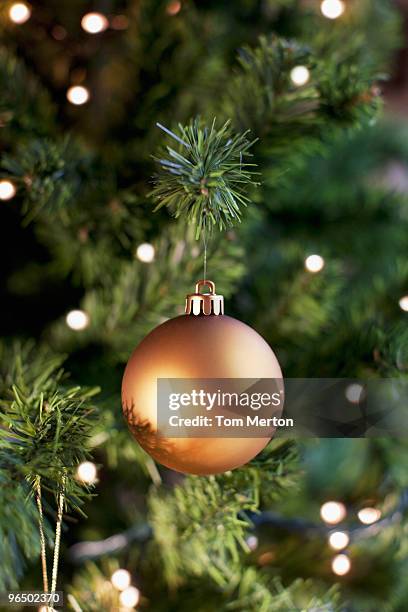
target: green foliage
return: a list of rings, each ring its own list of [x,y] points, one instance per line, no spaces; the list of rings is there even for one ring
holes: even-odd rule
[[[167,206],[176,218],[182,217],[196,226],[196,238],[216,228],[222,230],[232,226],[241,220],[241,206],[247,206],[249,199],[245,194],[246,187],[254,183],[252,165],[245,160],[253,143],[247,140],[248,131],[241,134],[233,134],[228,121],[218,129],[214,120],[210,128],[203,127],[197,118],[187,126],[179,125],[177,134],[163,128],[179,145],[177,150],[167,146],[167,157],[162,156],[156,159],[161,168],[156,177],[156,185],[151,195],[159,202],[155,210]]]
[[[157,552],[162,560],[164,574],[170,586],[182,583],[186,575],[208,576],[222,588],[230,581],[231,572],[238,571],[242,555],[249,551],[244,538],[252,524],[247,513],[258,512],[262,498],[269,503],[294,483],[296,464],[293,443],[276,441],[269,444],[260,455],[245,467],[220,475],[200,478],[189,476],[169,494],[156,489],[150,497],[150,518],[153,529]]]
[[[3,536],[1,540],[5,559],[4,571],[0,573],[0,583],[16,585],[16,578],[21,576],[22,564],[21,555],[31,558],[36,550],[39,555],[38,536],[32,535],[37,528],[38,517],[33,499],[35,483],[40,476],[42,488],[53,496],[57,495],[63,480],[66,487],[66,507],[78,511],[82,503],[90,494],[88,489],[78,483],[75,477],[75,471],[79,463],[89,456],[87,445],[93,422],[91,400],[98,389],[85,389],[67,384],[61,365],[63,358],[31,343],[23,344],[14,343],[10,348],[1,344],[0,413],[0,458],[1,498],[0,527]]]

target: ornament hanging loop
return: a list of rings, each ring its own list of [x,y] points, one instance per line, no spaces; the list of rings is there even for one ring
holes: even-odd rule
[[[224,315],[224,300],[222,295],[217,295],[215,292],[215,282],[205,279],[197,281],[195,288],[195,293],[189,294],[186,297],[185,313],[188,315]],[[204,287],[208,287],[210,293],[201,293],[200,290]]]
[[[200,293],[200,288],[204,287],[208,287],[211,295],[215,295],[215,284],[212,280],[208,280],[204,279],[200,280],[196,283],[195,289],[195,293],[198,294]]]

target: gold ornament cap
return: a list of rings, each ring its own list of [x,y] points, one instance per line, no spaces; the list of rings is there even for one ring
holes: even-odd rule
[[[189,315],[224,315],[224,299],[222,295],[217,295],[215,292],[215,282],[208,280],[199,280],[196,284],[195,293],[189,294],[186,297],[185,313]],[[204,287],[208,287],[210,293],[201,293],[200,289]]]

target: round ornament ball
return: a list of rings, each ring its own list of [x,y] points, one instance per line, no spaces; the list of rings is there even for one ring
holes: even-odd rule
[[[122,385],[122,402],[124,414],[131,432],[146,452],[162,465],[182,473],[205,475],[221,473],[242,466],[258,454],[270,442],[270,437],[168,437],[159,431],[157,415],[157,379],[258,379],[263,378],[283,380],[280,366],[274,353],[262,337],[250,327],[234,318],[224,315],[223,296],[216,294],[214,282],[206,280],[197,282],[195,293],[186,296],[186,314],[170,319],[157,327],[145,337],[132,353],[125,370]],[[204,285],[210,289],[209,293],[199,292]]]

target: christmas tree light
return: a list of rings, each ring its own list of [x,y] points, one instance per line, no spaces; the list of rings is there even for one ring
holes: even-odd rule
[[[346,514],[346,510],[345,506],[340,502],[334,501],[330,501],[325,503],[321,506],[320,513],[322,519],[327,523],[331,524],[335,524],[341,522],[345,518]]]
[[[89,317],[87,313],[81,310],[77,309],[78,310],[73,310],[68,313],[66,317],[66,325],[73,330],[77,331],[81,331],[88,327],[90,321]]]
[[[23,24],[29,20],[31,16],[31,10],[30,6],[22,2],[18,2],[11,5],[9,12],[9,16],[11,21],[19,25]]]
[[[88,89],[83,86],[73,86],[68,89],[67,93],[67,97],[68,101],[74,105],[82,105],[86,103],[89,99],[90,95]]]
[[[112,585],[117,589],[121,591],[125,590],[129,587],[131,582],[131,578],[130,574],[127,570],[123,569],[118,569],[112,574],[111,579]]]
[[[14,185],[11,181],[7,180],[1,180],[0,183],[0,200],[8,200],[14,197],[16,193],[16,189]]]
[[[296,86],[300,86],[304,85],[309,81],[310,77],[310,73],[307,67],[299,65],[293,68],[290,73],[290,77],[292,81]]]
[[[85,461],[80,464],[77,469],[76,475],[77,479],[84,483],[89,484],[95,484],[97,477],[97,469],[94,463],[89,461]]]
[[[335,550],[341,550],[347,547],[349,543],[350,539],[347,533],[341,531],[337,531],[330,534],[329,539],[329,545]]]
[[[351,567],[351,563],[348,556],[344,554],[340,554],[335,556],[332,562],[332,569],[333,573],[339,576],[343,576],[350,572]]]
[[[143,243],[137,247],[136,253],[136,257],[141,261],[145,263],[151,263],[154,259],[155,255],[155,251],[154,246],[148,243]]]
[[[81,25],[83,29],[87,32],[91,34],[96,34],[102,32],[106,30],[109,24],[107,18],[103,14],[95,12],[91,12],[84,15],[81,21]]]
[[[321,4],[321,11],[324,16],[329,19],[336,19],[344,13],[345,9],[345,3],[341,0],[324,0]]]
[[[378,509],[370,507],[362,508],[358,513],[358,517],[361,522],[366,525],[373,524],[381,518],[381,511]]]
[[[321,271],[325,264],[324,258],[319,255],[315,254],[312,255],[308,256],[305,261],[305,266],[306,270],[312,273],[316,273]]]

